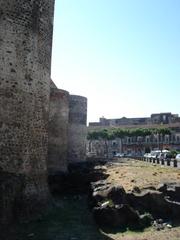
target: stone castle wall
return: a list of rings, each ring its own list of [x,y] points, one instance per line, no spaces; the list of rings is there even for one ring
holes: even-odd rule
[[[57,88],[50,79],[53,23],[54,4],[54,0],[0,0],[0,112],[0,224],[8,223],[18,218],[27,220],[35,216],[43,210],[47,205],[49,197],[48,175],[62,173],[66,173],[68,168],[68,163],[85,161],[86,157],[86,129],[87,107],[87,99],[79,96],[70,96],[68,92]]]
[[[49,139],[48,160],[48,171],[49,175],[56,175],[67,172],[68,162],[67,164],[67,159],[68,137],[68,132],[69,110],[69,93],[66,91],[58,89],[53,87],[52,89],[51,87],[50,102],[49,123]]]
[[[47,168],[46,164],[47,158],[47,150],[48,142],[47,138],[48,120],[50,72],[51,62],[51,54],[53,23],[54,0],[0,0],[0,104],[0,176],[1,180],[0,189],[0,221],[3,223],[10,220],[14,217],[21,216],[30,216],[39,211],[46,203],[49,195],[47,181]]]
[[[83,162],[86,161],[86,147],[87,127],[86,125],[87,121],[87,98],[75,95],[70,95],[69,100],[69,122],[68,143],[68,162],[71,163]]]
[[[75,95],[69,95],[68,91],[61,90],[56,87],[52,81],[51,83],[50,105],[49,124],[49,130],[48,169],[48,173],[50,177],[59,176],[63,173],[67,173],[69,163],[76,163],[81,162],[86,160],[86,144],[87,128],[86,124],[87,118],[87,98]],[[54,178],[49,178],[53,181]]]

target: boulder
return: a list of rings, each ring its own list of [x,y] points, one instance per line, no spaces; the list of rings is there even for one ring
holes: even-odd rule
[[[167,201],[168,206],[171,210],[171,215],[169,215],[170,219],[175,219],[173,220],[179,221],[180,219],[180,204],[179,202],[171,201],[170,199],[166,198],[166,203]]]
[[[115,227],[124,228],[124,227],[137,225],[137,224],[139,221],[139,216],[137,212],[128,205],[126,204],[122,204],[111,207],[113,206],[99,207],[95,207],[93,210],[94,217],[96,221],[100,226],[111,227]]]
[[[161,183],[156,189],[152,186],[146,189],[140,189],[136,187],[130,192],[126,192],[122,186],[113,186],[105,181],[99,181],[92,184],[91,187],[91,198],[93,202],[93,211],[95,219],[98,224],[102,226],[111,227],[121,227],[119,228],[130,227],[146,227],[150,225],[153,219],[157,219],[161,218],[165,220],[180,220],[180,185],[176,183]]]
[[[167,190],[167,184],[165,183],[160,183],[157,187],[156,189],[157,191],[165,193]]]
[[[164,197],[164,195],[162,192],[150,190],[145,190],[147,191],[143,191],[139,194],[135,193],[131,193],[127,194],[127,200],[129,205],[138,210],[141,212],[148,212],[152,214],[154,218],[165,218],[169,217],[170,214],[171,216],[172,210]]]
[[[180,202],[180,184],[176,183],[161,183],[163,184],[159,184],[157,188],[157,190],[163,193],[165,197],[166,196],[171,197],[169,198],[173,201],[175,201]]]
[[[153,220],[153,218],[151,214],[147,213],[146,213],[142,215],[140,215],[140,227],[144,228],[150,226]]]
[[[123,187],[121,186],[111,186],[111,185],[107,183],[105,184],[99,183],[97,184],[92,186],[92,198],[95,205],[99,205],[98,203],[102,202],[106,200],[113,200],[111,201],[115,204],[119,204],[126,203],[126,193]]]
[[[114,186],[110,188],[108,193],[107,198],[112,200],[114,204],[122,204],[126,203],[126,193],[123,187],[121,186]]]

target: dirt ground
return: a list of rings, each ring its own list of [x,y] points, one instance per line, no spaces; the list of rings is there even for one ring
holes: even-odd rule
[[[122,185],[126,191],[132,190],[136,186],[142,189],[152,187],[157,187],[161,183],[168,182],[173,182],[180,183],[180,169],[153,164],[129,159],[120,159],[116,161],[107,165],[107,172],[110,176],[108,177],[107,181],[115,185]],[[167,229],[159,231],[152,228],[147,229],[143,232],[135,233],[135,232],[113,233],[109,233],[108,235],[111,239],[116,240],[180,240],[180,225],[171,229]]]
[[[119,234],[121,233],[113,234],[108,234],[109,238],[110,236],[112,240],[180,240],[180,227],[179,227],[168,230],[156,231],[152,229],[147,231],[143,233],[127,233]]]
[[[118,185],[122,185],[125,189],[127,191],[131,190],[136,186],[140,188],[140,189],[145,188],[151,187],[151,186],[155,187],[159,185],[157,184],[168,182],[173,182],[180,183],[180,169],[164,166],[160,166],[162,165],[148,163],[141,161],[133,160],[129,159],[125,160],[126,159],[121,159],[111,164],[111,163],[107,165],[107,173],[110,175],[107,180],[113,184]]]
[[[35,222],[24,224],[17,227],[17,229],[10,231],[8,238],[6,237],[0,237],[0,240],[70,240],[136,240],[180,240],[180,227],[174,227],[171,229],[167,229],[160,231],[150,228],[142,232],[132,232],[128,231],[124,232],[106,231],[98,228],[95,222],[91,211],[88,206],[88,199],[86,195],[73,195],[66,195],[55,198],[53,206],[42,219]],[[162,167],[158,165],[152,165],[149,163],[131,160],[125,160],[121,159],[115,162],[109,163],[105,166],[97,166],[97,168],[104,168],[105,172],[110,174],[107,180],[113,184],[122,185],[126,190],[131,190],[135,186],[142,188],[152,186],[156,186],[162,182],[180,182],[180,169],[176,169],[168,167]]]

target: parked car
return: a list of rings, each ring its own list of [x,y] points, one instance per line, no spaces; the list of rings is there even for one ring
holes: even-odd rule
[[[165,158],[164,157],[165,153],[162,152],[157,155],[157,159],[161,160]]]
[[[161,152],[161,150],[153,150],[155,151],[151,151],[150,155],[152,155],[149,157],[153,158],[157,158],[157,157]]]
[[[173,156],[170,151],[166,150],[164,150],[157,155],[157,159],[161,160],[164,159],[171,159]]]
[[[163,152],[161,153],[170,153],[170,151],[165,149],[161,151]]]
[[[164,157],[165,159],[169,159],[173,158],[173,156],[170,152],[166,152],[165,154],[164,152]]]
[[[146,153],[142,156],[145,158],[146,158],[148,153]]]
[[[145,153],[144,156],[146,158],[150,158],[151,157],[151,153]]]
[[[176,156],[176,160],[180,161],[180,154],[177,154]]]
[[[120,157],[118,158],[124,157],[124,153],[117,153],[113,156],[116,157]]]

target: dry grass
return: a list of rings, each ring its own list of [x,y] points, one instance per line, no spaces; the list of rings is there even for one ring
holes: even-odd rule
[[[120,160],[123,161],[109,166],[107,169],[107,173],[110,175],[107,180],[113,184],[118,185],[122,185],[125,189],[127,191],[132,190],[134,186],[138,186],[140,189],[145,188],[152,186],[156,187],[159,183],[168,182],[179,182],[180,184],[180,170],[175,168],[167,167],[159,165],[153,164],[148,163],[134,160],[130,160],[124,161]]]
[[[136,186],[141,189],[151,187],[155,187],[159,184],[165,182],[175,182],[180,183],[180,169],[177,169],[169,167],[153,164],[148,163],[134,160],[123,160],[123,159],[118,162],[111,164],[107,167],[107,172],[110,176],[108,177],[107,181],[115,185],[122,185],[126,191],[132,190]],[[108,234],[109,237],[114,240],[173,240],[180,240],[180,227],[176,227],[171,229],[167,229],[160,231],[154,230],[152,227],[143,232],[139,233],[132,232],[126,231],[128,232],[120,233]]]
[[[179,227],[169,230],[165,229],[167,230],[157,231],[152,229],[139,234],[138,233],[134,233],[130,232],[121,234],[120,233],[114,234],[109,234],[110,237],[114,240],[180,240],[180,227]]]

